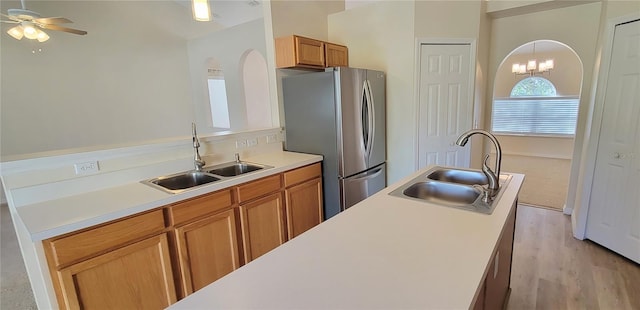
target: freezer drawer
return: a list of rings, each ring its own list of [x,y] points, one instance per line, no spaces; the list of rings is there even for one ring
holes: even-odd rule
[[[340,190],[342,206],[341,212],[386,187],[386,164],[384,163],[358,174],[340,180]]]

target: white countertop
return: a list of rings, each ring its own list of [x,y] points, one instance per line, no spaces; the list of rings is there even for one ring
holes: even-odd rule
[[[105,189],[19,207],[16,211],[29,233],[33,241],[38,241],[110,221],[214,191],[317,162],[322,160],[322,156],[280,151],[244,158],[243,161],[252,162],[274,167],[248,174],[215,182],[177,194],[171,194],[138,182],[134,182]]]
[[[472,305],[503,227],[524,179],[524,175],[514,174],[493,213],[488,215],[390,196],[389,192],[415,177],[425,169],[387,188],[211,284],[173,305],[168,309],[413,309],[467,309]]]

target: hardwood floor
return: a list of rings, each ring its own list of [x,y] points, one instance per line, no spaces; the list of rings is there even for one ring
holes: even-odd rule
[[[515,234],[510,297],[507,308],[515,310],[530,309],[640,309],[640,265],[633,262],[591,241],[581,241],[572,237],[570,217],[558,211],[520,205],[517,213]]]

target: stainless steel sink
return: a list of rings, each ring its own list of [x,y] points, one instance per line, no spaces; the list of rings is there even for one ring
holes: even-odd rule
[[[484,173],[480,171],[446,168],[440,168],[442,169],[437,169],[427,175],[427,178],[433,180],[449,182],[461,184],[472,185],[476,184],[481,185],[488,185],[488,180]]]
[[[435,181],[427,181],[414,183],[403,191],[403,194],[410,197],[416,198],[435,203],[451,205],[472,204],[476,201],[480,194],[478,190],[477,192],[473,187]]]
[[[198,171],[190,171],[172,175],[164,176],[144,181],[142,182],[172,193],[176,193],[213,182],[221,180],[219,178],[210,174]]]
[[[271,166],[245,162],[241,161],[236,163],[235,161],[202,168],[202,171],[191,171],[183,172],[142,181],[142,183],[164,191],[170,193],[178,193],[217,181],[228,179],[263,169],[272,168]]]
[[[263,169],[269,167],[267,166],[244,162],[231,162],[211,167],[205,167],[204,170],[212,174],[221,176],[228,177],[236,176],[255,171]]]
[[[478,170],[464,169],[436,166],[421,174],[389,193],[389,195],[402,198],[425,203],[429,203],[440,206],[450,207],[488,214],[492,213],[504,190],[511,179],[511,175],[507,174],[501,174],[499,179],[500,189],[491,203],[483,202],[483,198],[481,186],[486,186],[488,181],[484,173]]]

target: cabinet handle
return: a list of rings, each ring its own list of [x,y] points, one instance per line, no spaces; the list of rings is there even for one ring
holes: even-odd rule
[[[497,277],[499,265],[499,255],[500,253],[499,250],[496,254],[495,260],[494,263],[494,269],[493,278],[495,279]]]

